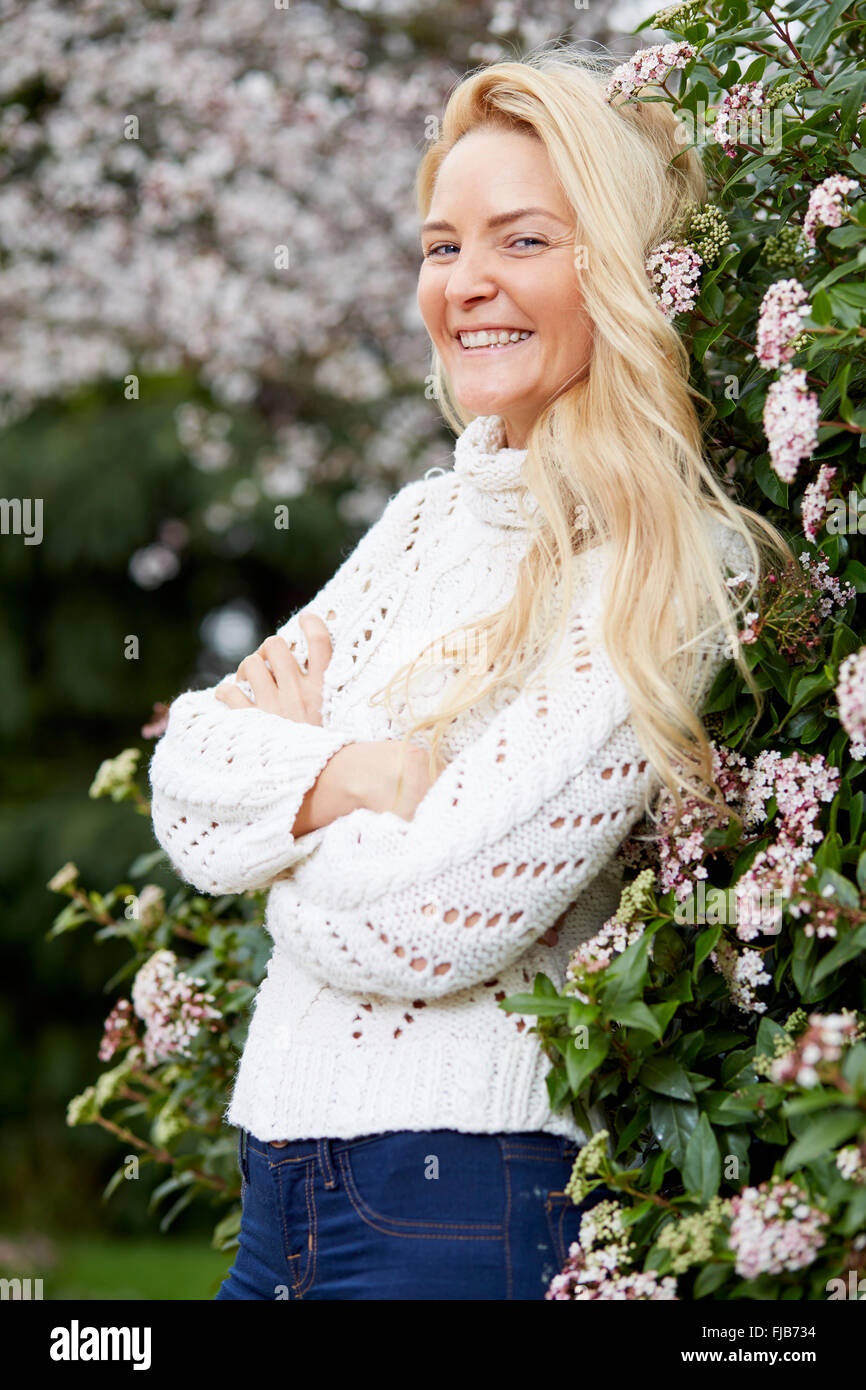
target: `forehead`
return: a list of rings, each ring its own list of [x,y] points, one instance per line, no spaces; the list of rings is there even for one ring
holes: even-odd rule
[[[430,211],[442,211],[444,204],[471,196],[473,211],[498,211],[508,206],[519,206],[528,202],[541,203],[559,216],[569,218],[570,210],[541,139],[529,133],[499,129],[483,128],[469,132],[459,139],[445,157],[438,171]]]

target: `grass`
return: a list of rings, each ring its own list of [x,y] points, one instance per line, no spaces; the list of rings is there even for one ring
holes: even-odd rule
[[[218,1252],[209,1249],[206,1237],[135,1237],[120,1239],[97,1235],[67,1236],[55,1234],[51,1240],[51,1255],[29,1267],[17,1260],[15,1269],[7,1257],[0,1268],[1,1275],[43,1278],[43,1296],[45,1300],[212,1300],[235,1257],[235,1251]]]

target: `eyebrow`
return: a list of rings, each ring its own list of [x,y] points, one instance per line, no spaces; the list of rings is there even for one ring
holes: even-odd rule
[[[497,214],[489,218],[486,224],[487,228],[494,229],[526,216],[532,216],[542,215],[566,225],[561,218],[546,209],[539,207],[527,207]],[[447,221],[428,221],[420,228],[420,235],[435,231],[453,232],[457,229]]]

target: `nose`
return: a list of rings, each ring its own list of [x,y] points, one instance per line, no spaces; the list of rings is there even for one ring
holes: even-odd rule
[[[461,306],[476,300],[488,300],[494,298],[498,292],[491,252],[482,246],[473,247],[463,244],[456,259],[449,268],[445,290],[445,296],[452,304]]]

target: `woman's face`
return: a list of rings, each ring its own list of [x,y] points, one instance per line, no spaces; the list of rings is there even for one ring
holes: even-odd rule
[[[583,375],[591,354],[591,324],[584,310],[575,267],[575,221],[540,139],[523,133],[481,129],[463,136],[448,153],[439,169],[429,214],[421,235],[424,258],[418,281],[419,309],[461,406],[475,415],[501,415],[505,421],[508,448],[523,448],[528,430],[543,407],[567,384]],[[505,345],[459,336],[485,329],[511,335]]]

